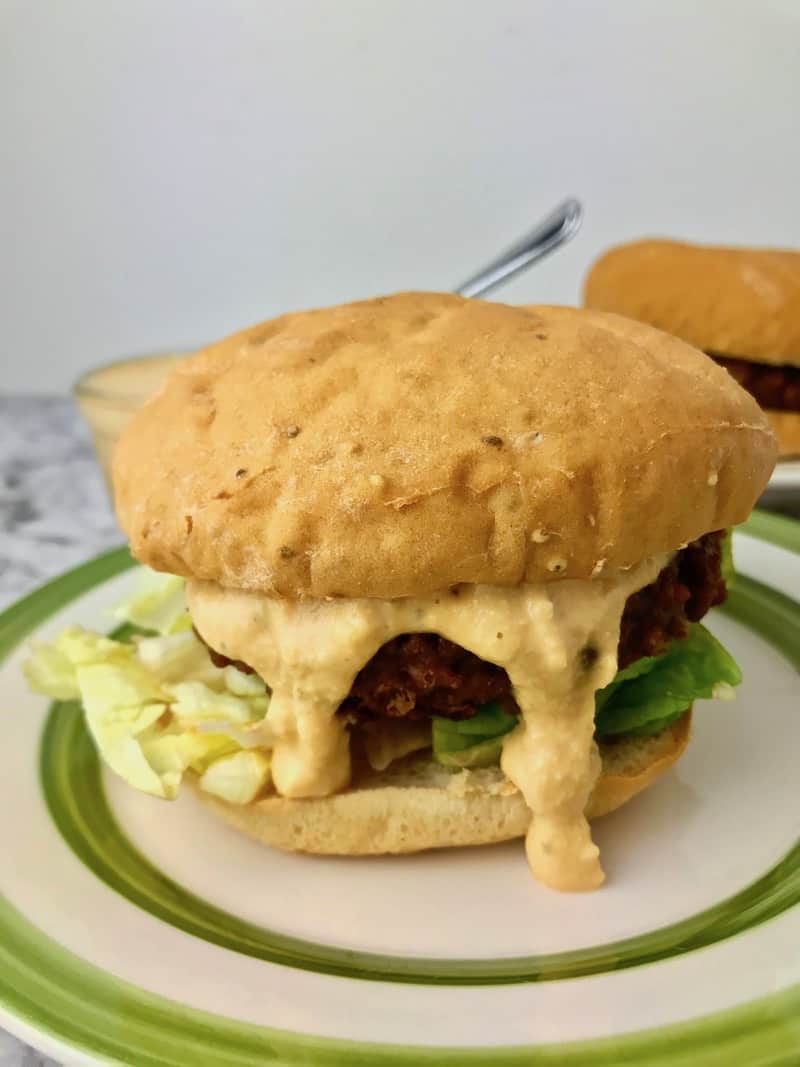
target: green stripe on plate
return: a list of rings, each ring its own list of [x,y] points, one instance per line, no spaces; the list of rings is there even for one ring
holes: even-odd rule
[[[614,1067],[628,1061],[656,1067],[729,1067],[733,1064],[763,1067],[795,1063],[800,1041],[800,985],[750,1003],[684,1023],[595,1040],[534,1046],[459,1048],[381,1045],[299,1034],[243,1023],[193,1009],[151,994],[90,965],[45,936],[8,904],[0,901],[0,1002],[13,1017],[82,1052],[112,1063],[151,1067],[258,1067],[293,1064],[320,1067],[413,1067],[417,1064],[457,1067],[490,1064],[494,1067],[557,1064],[561,1067]]]
[[[82,594],[136,565],[127,547],[110,550],[48,582],[0,613],[0,664],[17,645],[42,622]]]
[[[776,648],[800,671],[800,629],[797,618],[797,603],[786,595],[743,574],[735,574],[733,593],[719,609],[761,636]],[[739,532],[788,550],[800,555],[800,522],[781,515],[755,510],[744,524],[737,528]]]
[[[242,920],[190,892],[157,869],[128,840],[113,817],[103,788],[102,769],[78,702],[55,704],[45,727],[40,754],[40,780],[52,818],[74,854],[105,883],[140,908],[187,933],[243,955],[304,970],[368,980],[419,984],[488,985],[553,981],[602,974],[671,958],[718,942],[771,919],[800,901],[800,843],[755,882],[723,901],[691,917],[640,936],[572,951],[532,956],[469,959],[421,958],[360,952],[296,938]],[[794,605],[794,625],[800,629],[800,606]],[[746,603],[746,593],[741,589],[735,596]]]
[[[740,532],[783,548],[796,553],[800,553],[800,521],[781,515],[764,511],[754,511],[745,523],[736,528]]]
[[[727,601],[718,609],[758,634],[779,651],[800,671],[800,609],[797,602],[780,592],[743,574],[736,574],[735,585]]]

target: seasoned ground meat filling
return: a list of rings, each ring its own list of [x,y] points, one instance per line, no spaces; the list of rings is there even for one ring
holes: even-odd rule
[[[618,651],[618,665],[621,669],[643,657],[657,655],[664,651],[671,640],[687,637],[690,623],[701,620],[710,608],[723,602],[728,594],[721,571],[721,544],[723,535],[721,531],[706,535],[681,550],[660,573],[656,581],[628,598],[622,618]]]
[[[213,649],[207,645],[209,655],[215,667],[220,668],[231,666],[246,674],[254,674],[255,670],[245,662],[240,660],[231,659]],[[201,641],[205,642],[201,634],[193,627],[194,633]]]
[[[355,722],[381,717],[420,719],[433,715],[467,719],[482,705],[490,700],[500,700],[508,711],[518,712],[506,671],[436,634],[403,634],[386,643],[361,670],[339,712]],[[653,583],[629,597],[622,617],[618,655],[620,669],[642,657],[661,654],[672,640],[686,637],[690,623],[700,620],[711,607],[724,601],[727,592],[721,572],[721,531],[706,535],[678,552]],[[209,649],[213,662],[220,667],[232,663],[241,670],[250,671],[246,663],[230,660]]]
[[[756,399],[760,406],[766,409],[800,412],[800,368],[788,365],[771,365],[751,362],[743,358],[732,358],[711,351],[707,353],[718,363],[725,367],[738,383]]]
[[[379,716],[421,718],[434,715],[458,718],[471,717],[480,705],[494,699],[502,699],[516,714],[519,710],[513,700],[509,679],[504,669],[482,660],[453,642],[434,634],[403,634],[384,645],[356,677],[349,695],[340,710],[358,718]]]

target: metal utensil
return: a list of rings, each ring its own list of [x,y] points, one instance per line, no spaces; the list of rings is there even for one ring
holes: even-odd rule
[[[468,297],[473,297],[485,294],[529,267],[572,238],[580,227],[583,216],[583,208],[576,198],[567,198],[544,219],[516,243],[456,289],[456,293]]]

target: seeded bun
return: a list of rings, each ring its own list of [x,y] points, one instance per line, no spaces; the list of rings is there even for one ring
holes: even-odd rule
[[[234,805],[196,789],[196,793],[209,808],[236,829],[266,844],[286,850],[323,854],[354,855],[413,852],[433,848],[496,843],[525,835],[531,816],[524,799],[498,768],[451,773],[427,757],[412,756],[391,765],[384,772],[361,771],[348,791],[328,798],[298,800],[272,795],[249,805]],[[587,814],[591,819],[615,810],[655,781],[681,756],[689,740],[691,711],[653,737],[632,738],[601,744],[602,773],[588,804]]]
[[[650,324],[675,335],[705,351],[761,363],[800,366],[800,252],[706,246],[663,240],[643,240],[613,247],[594,263],[585,281],[584,302],[587,307],[621,314]]]
[[[288,315],[244,331],[189,359],[135,417],[117,447],[112,468],[117,511],[136,558],[156,569],[289,598],[423,595],[457,583],[517,584],[587,576],[620,568],[745,519],[767,481],[775,459],[775,440],[759,407],[722,369],[680,340],[615,315],[560,307],[520,308],[440,294],[408,293],[349,305]]]

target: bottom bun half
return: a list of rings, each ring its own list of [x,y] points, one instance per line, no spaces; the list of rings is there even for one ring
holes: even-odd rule
[[[524,836],[531,816],[523,797],[497,767],[466,771],[448,771],[425,754],[407,757],[379,773],[362,766],[355,769],[352,785],[346,792],[323,798],[293,799],[271,795],[248,805],[234,805],[196,789],[197,794],[210,809],[238,830],[272,847],[317,854],[362,855],[412,852],[434,848],[489,844]],[[656,735],[601,743],[602,772],[585,810],[591,819],[615,810],[660,777],[680,757],[689,741],[691,710]]]

